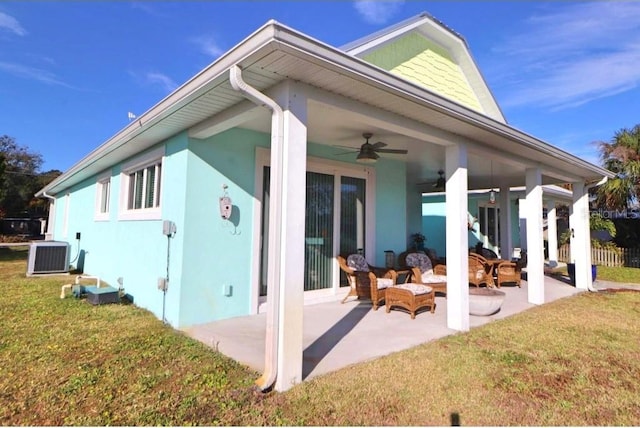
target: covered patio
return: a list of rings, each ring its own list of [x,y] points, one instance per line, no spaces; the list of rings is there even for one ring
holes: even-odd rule
[[[447,327],[447,298],[436,296],[436,312],[432,314],[427,310],[419,314],[412,321],[406,312],[394,310],[387,314],[384,305],[374,312],[369,301],[352,299],[342,304],[338,301],[303,306],[303,363],[302,372],[303,380],[328,373],[359,363],[411,348],[459,332]],[[186,334],[259,372],[264,371],[266,314],[261,314],[239,317],[193,326],[183,330]],[[474,328],[521,312],[537,306],[528,302],[528,282],[523,280],[522,287],[506,286],[499,289],[506,294],[501,310],[490,316],[470,316],[470,326]],[[548,302],[572,296],[585,291],[574,287],[560,279],[546,275],[544,279],[544,301]]]

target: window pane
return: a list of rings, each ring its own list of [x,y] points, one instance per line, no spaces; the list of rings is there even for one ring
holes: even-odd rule
[[[101,183],[101,194],[100,209],[100,213],[107,213],[109,210],[110,187],[110,180],[107,180]]]
[[[135,179],[136,175],[137,174],[133,173],[129,175],[129,183],[128,202],[127,207],[129,210],[134,209],[135,189]]]
[[[340,254],[345,255],[353,254],[359,251],[364,251],[365,242],[364,238],[365,234],[365,215],[364,211],[365,203],[365,187],[366,181],[362,179],[343,176],[341,179],[340,234]],[[340,273],[340,286],[349,286],[346,277],[342,271]]]
[[[149,208],[154,207],[155,183],[155,165],[150,167],[146,168],[146,180],[145,193],[146,191],[145,200],[145,208]]]
[[[260,296],[267,296],[267,277],[268,271],[267,267],[268,259],[268,250],[269,238],[268,234],[269,214],[269,208],[270,198],[269,194],[270,188],[270,167],[266,165],[263,169],[262,209],[261,252],[261,269]]]
[[[156,165],[156,187],[155,198],[155,202],[154,206],[159,208],[160,204],[160,199],[161,195],[160,191],[161,179],[161,169],[162,167],[160,163]]]
[[[331,287],[331,277],[333,262],[333,236],[334,214],[334,175],[307,172],[306,195],[306,209],[305,232],[306,243],[305,250],[305,290],[313,290]]]
[[[141,209],[142,207],[143,192],[144,176],[144,170],[140,170],[135,173],[135,182],[134,205],[133,209]]]

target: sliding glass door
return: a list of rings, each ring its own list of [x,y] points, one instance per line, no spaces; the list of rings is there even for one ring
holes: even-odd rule
[[[336,253],[349,254],[361,251],[365,248],[365,207],[366,179],[331,173],[313,172],[309,171],[306,175],[305,249],[304,291],[327,289],[334,287],[335,259]],[[260,280],[260,296],[266,295],[269,206],[270,167],[265,166],[263,170],[262,207],[262,237]],[[347,285],[341,281],[340,285]]]

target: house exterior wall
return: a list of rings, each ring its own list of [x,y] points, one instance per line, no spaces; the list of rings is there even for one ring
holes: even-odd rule
[[[422,214],[422,233],[427,237],[426,247],[436,250],[438,255],[444,255],[446,248],[446,237],[444,232],[446,223],[445,212],[445,195],[423,195]],[[520,247],[520,227],[518,219],[519,216],[518,211],[519,206],[512,199],[511,204],[511,233],[514,247]],[[469,213],[477,219],[480,203],[485,196],[470,195],[468,199],[468,207]],[[478,222],[476,223],[473,231],[468,231],[469,245],[472,249],[478,242],[483,242],[483,236],[480,230]],[[512,256],[508,254],[508,259]],[[503,257],[507,258],[504,254]]]
[[[158,317],[162,317],[163,296],[156,286],[158,278],[165,277],[167,268],[167,237],[162,234],[162,220],[170,219],[178,223],[178,233],[171,243],[171,278],[180,278],[182,243],[180,225],[184,212],[184,182],[176,172],[183,170],[185,162],[184,150],[186,146],[184,137],[177,136],[158,146],[165,148],[162,177],[162,218],[157,220],[118,220],[121,178],[120,173],[122,164],[118,164],[106,171],[111,177],[110,208],[107,220],[95,220],[97,177],[104,176],[104,172],[73,187],[68,191],[68,210],[65,209],[67,192],[57,195],[56,215],[61,220],[55,223],[54,239],[71,243],[72,267],[82,269],[86,274],[100,277],[103,282],[118,288],[118,278],[122,278],[125,292],[131,296],[136,305],[154,312]],[[171,280],[166,299],[165,318],[171,323],[177,323],[179,316],[178,308],[170,304],[180,293],[180,280]],[[76,233],[82,234],[79,241],[75,240]],[[67,234],[63,231],[65,215]]]
[[[485,113],[480,103],[460,67],[451,56],[447,50],[417,33],[410,33],[362,57],[367,61],[441,95],[451,99],[474,110]]]
[[[161,218],[152,220],[123,220],[118,218],[121,195],[121,169],[129,159],[79,184],[57,196],[54,239],[70,242],[72,258],[80,251],[81,256],[72,264],[76,268],[81,263],[87,275],[96,275],[111,286],[118,287],[118,278],[122,278],[125,291],[137,306],[150,310],[158,317],[177,327],[182,327],[252,313],[252,288],[257,281],[252,270],[255,248],[261,244],[254,241],[255,216],[255,183],[256,147],[269,147],[270,135],[244,129],[235,128],[204,140],[190,139],[185,132],[175,136],[152,149],[163,148],[165,153],[162,166]],[[370,206],[376,213],[373,229],[375,255],[370,258],[377,264],[384,265],[384,250],[404,251],[406,243],[406,167],[403,161],[381,158],[374,167],[380,178],[370,177],[374,198]],[[95,220],[97,181],[107,173],[111,176],[110,207],[108,217],[103,220]],[[309,156],[343,162],[331,147],[309,143]],[[233,202],[232,218],[225,220],[220,217],[219,198],[226,192]],[[163,219],[176,223],[177,233],[170,240],[161,232]],[[165,296],[157,287],[158,278],[166,277],[169,257],[169,286]],[[80,243],[74,239],[77,231],[81,233]]]
[[[187,189],[186,205],[188,209],[185,218],[185,241],[182,282],[189,285],[183,288],[180,298],[181,315],[180,325],[189,325],[251,313],[252,269],[253,246],[260,244],[253,242],[253,229],[256,225],[253,219],[256,146],[269,147],[270,135],[241,129],[232,129],[205,140],[193,140],[189,141],[188,166],[186,171]],[[228,221],[221,218],[218,199],[224,194],[223,185],[228,185],[226,191],[233,204],[232,215]]]

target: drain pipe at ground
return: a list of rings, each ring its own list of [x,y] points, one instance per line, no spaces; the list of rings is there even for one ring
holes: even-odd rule
[[[280,248],[281,236],[281,224],[282,210],[274,197],[270,201],[269,246],[268,253],[270,257],[274,257],[269,264],[268,271],[268,288],[265,348],[265,371],[256,383],[261,390],[265,391],[272,387],[277,378],[279,325],[280,295],[280,257],[275,250]],[[247,84],[242,78],[242,69],[237,65],[230,67],[230,83],[233,88],[255,104],[268,108],[272,113],[271,142],[271,186],[279,190],[270,194],[281,194],[282,182],[282,149],[284,129],[284,116],[282,108],[273,100],[261,92]]]

